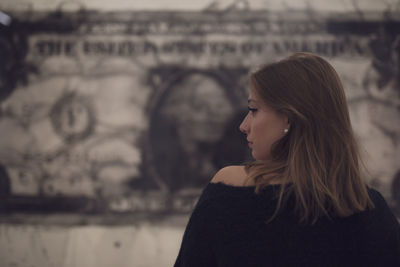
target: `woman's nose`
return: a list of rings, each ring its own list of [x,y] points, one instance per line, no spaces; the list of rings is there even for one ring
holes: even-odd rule
[[[248,130],[247,119],[247,115],[243,120],[239,127],[239,129],[242,133],[247,134],[248,134]]]

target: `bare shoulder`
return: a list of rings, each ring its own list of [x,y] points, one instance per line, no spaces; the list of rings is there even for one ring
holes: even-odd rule
[[[238,186],[243,186],[244,183],[247,176],[244,166],[238,165],[234,165],[236,166],[228,166],[221,169],[215,174],[211,181],[211,183],[216,183],[220,182],[231,185]]]

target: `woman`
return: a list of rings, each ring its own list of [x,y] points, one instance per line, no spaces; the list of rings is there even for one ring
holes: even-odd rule
[[[239,127],[245,133],[255,161],[242,166],[231,166],[221,169],[214,177],[204,190],[192,214],[184,234],[181,247],[175,266],[225,266],[229,267],[238,266],[400,266],[400,229],[399,224],[381,195],[376,191],[367,187],[361,176],[360,167],[360,158],[350,121],[344,90],[337,74],[330,64],[320,57],[309,53],[297,53],[285,59],[262,67],[250,74],[249,112]]]

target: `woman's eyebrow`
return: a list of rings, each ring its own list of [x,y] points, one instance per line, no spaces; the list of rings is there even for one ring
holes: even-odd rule
[[[249,105],[251,101],[252,102],[257,103],[257,101],[253,99],[248,99],[248,101]]]

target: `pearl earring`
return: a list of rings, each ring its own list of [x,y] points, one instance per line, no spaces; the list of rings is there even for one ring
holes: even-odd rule
[[[288,133],[289,129],[285,128],[284,131],[285,134]]]

